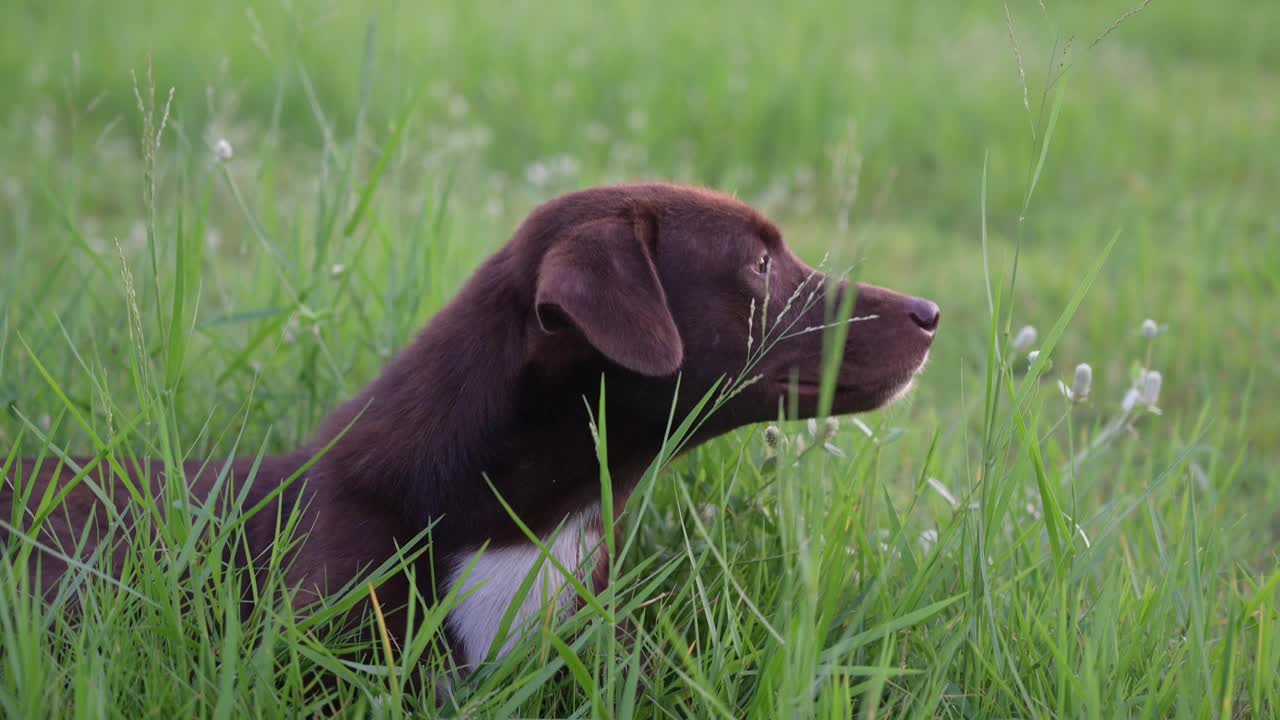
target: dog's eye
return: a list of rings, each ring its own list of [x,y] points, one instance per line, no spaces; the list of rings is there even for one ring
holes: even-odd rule
[[[768,254],[763,254],[758,260],[755,268],[756,272],[762,275],[767,274],[770,268],[770,258]]]

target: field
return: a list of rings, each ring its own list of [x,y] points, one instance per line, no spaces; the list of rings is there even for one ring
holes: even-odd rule
[[[563,191],[609,181],[657,178],[696,182],[734,193],[772,216],[805,259],[854,266],[857,278],[935,299],[944,311],[930,366],[911,397],[835,432],[782,422],[785,441],[769,450],[759,426],[735,432],[664,465],[631,501],[621,582],[563,627],[532,634],[509,657],[437,694],[436,611],[409,647],[373,647],[378,662],[360,662],[331,627],[267,608],[242,622],[219,550],[235,540],[234,522],[212,522],[181,500],[156,515],[158,546],[135,552],[121,580],[82,566],[79,611],[31,600],[23,567],[42,549],[23,539],[48,497],[1,521],[11,540],[0,552],[0,715],[7,717],[295,717],[299,715],[521,717],[1276,717],[1280,710],[1280,198],[1280,3],[1228,0],[946,2],[640,3],[349,3],[309,1],[193,6],[149,0],[88,3],[6,2],[0,24],[0,467],[8,479],[18,457],[64,453],[200,458],[288,450],[310,435],[329,409],[361,388],[537,204]],[[1063,397],[1080,362],[1093,368],[1088,400]],[[1161,373],[1160,393],[1123,406],[1127,392],[1151,383],[1148,369]],[[627,620],[637,644],[616,644],[612,624]],[[314,686],[316,670],[342,678],[330,691]],[[1038,329],[1034,343],[1014,343],[1026,325]]]

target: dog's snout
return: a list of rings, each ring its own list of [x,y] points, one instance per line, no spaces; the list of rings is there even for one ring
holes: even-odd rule
[[[940,317],[940,309],[936,303],[922,298],[913,298],[910,305],[909,314],[912,320],[922,329],[929,332],[935,331],[939,323]]]

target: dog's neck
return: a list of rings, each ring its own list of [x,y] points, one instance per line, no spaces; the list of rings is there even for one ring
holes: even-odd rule
[[[598,507],[600,477],[587,407],[596,407],[600,370],[589,367],[547,369],[529,362],[537,326],[530,323],[532,292],[516,276],[502,272],[479,272],[368,388],[333,414],[316,447],[336,438],[317,475],[328,491],[355,501],[394,507],[405,513],[406,526],[418,531],[433,521],[432,542],[445,552],[489,543],[495,547],[523,541],[523,533],[497,498],[498,494],[533,532],[545,536],[568,517]],[[660,436],[652,444],[629,442],[630,457],[611,457],[610,468],[615,486],[625,494],[657,449]],[[481,278],[508,277],[507,286],[483,282]],[[510,262],[501,252],[488,262]]]
[[[601,591],[608,571],[601,536],[599,468],[590,420],[598,402],[601,367],[572,347],[572,338],[548,339],[531,319],[532,291],[507,272],[481,271],[365,391],[334,413],[312,450],[334,441],[315,472],[318,490],[347,507],[354,503],[401,514],[406,529],[415,534],[430,524],[439,593],[459,585],[465,596],[450,614],[448,626],[464,664],[474,667],[491,650],[507,610],[515,605],[511,633],[498,650],[504,653],[528,624],[546,616],[541,600],[551,598],[562,614],[574,600],[565,578],[529,539],[510,514],[541,539],[559,565]],[[627,417],[609,417],[610,428],[628,439],[609,454],[615,510],[624,506],[627,495],[661,445],[661,432],[639,427]],[[531,591],[519,600],[519,587],[539,563],[541,568]],[[486,284],[483,278],[506,278],[511,285]],[[488,262],[507,262],[501,252]],[[569,348],[544,343],[569,342]]]

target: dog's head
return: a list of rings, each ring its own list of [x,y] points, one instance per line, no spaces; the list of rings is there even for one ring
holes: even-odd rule
[[[610,394],[627,393],[629,411],[643,408],[665,423],[678,374],[682,407],[689,407],[718,379],[749,383],[717,413],[720,429],[776,418],[780,407],[794,407],[800,418],[818,413],[825,344],[846,337],[835,364],[831,413],[840,414],[876,409],[905,393],[926,361],[940,315],[935,303],[870,285],[849,283],[807,266],[789,250],[775,226],[751,208],[735,199],[705,190],[660,184],[596,188],[562,196],[535,210],[516,236],[517,248],[537,267],[535,296],[530,317],[531,356],[536,364],[604,368]]]

